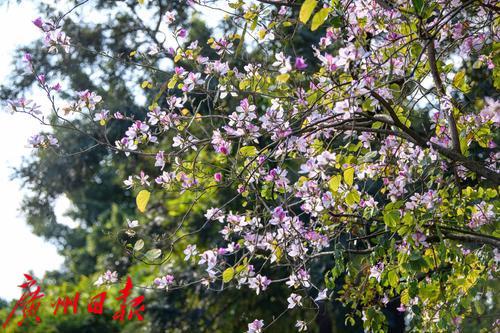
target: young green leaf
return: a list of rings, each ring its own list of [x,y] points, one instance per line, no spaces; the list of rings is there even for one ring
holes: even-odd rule
[[[397,226],[398,222],[400,219],[400,214],[398,210],[391,210],[384,212],[383,217],[384,222],[387,226],[391,228],[395,228]]]
[[[399,278],[395,269],[388,271],[388,277],[389,285],[394,288],[398,286],[399,280]]]
[[[420,15],[422,13],[424,6],[424,0],[412,0],[413,6],[415,10],[416,13]]]
[[[141,239],[139,239],[139,240],[135,242],[134,247],[134,251],[140,251],[144,246],[144,241]]]
[[[162,252],[160,249],[152,249],[148,251],[147,251],[145,255],[145,256],[148,260],[152,261],[160,257]]]

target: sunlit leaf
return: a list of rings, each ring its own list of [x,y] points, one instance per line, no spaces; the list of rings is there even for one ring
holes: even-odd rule
[[[340,175],[336,175],[332,177],[331,178],[328,184],[329,184],[329,188],[332,193],[334,193],[338,191],[341,182],[342,176]]]
[[[257,153],[257,148],[254,146],[245,146],[241,148],[240,148],[239,152],[242,156],[249,157],[255,156]]]
[[[344,180],[347,185],[351,186],[353,185],[354,177],[354,168],[352,167],[350,167],[343,171]]]
[[[314,31],[318,29],[326,20],[330,11],[329,8],[323,8],[317,12],[313,17],[311,25],[311,30]]]
[[[136,201],[137,207],[140,212],[144,212],[150,198],[150,192],[146,190],[141,190],[138,194],[136,198]]]
[[[299,15],[299,19],[302,23],[306,24],[308,21],[317,4],[317,0],[305,0],[301,7]]]
[[[223,282],[226,283],[230,282],[233,279],[235,271],[234,268],[230,267],[225,270],[224,271],[222,275],[223,279]]]

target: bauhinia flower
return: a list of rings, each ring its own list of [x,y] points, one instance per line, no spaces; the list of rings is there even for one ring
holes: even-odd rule
[[[166,12],[163,17],[163,19],[167,24],[168,25],[172,24],[175,20],[176,19],[176,15],[175,11],[166,11]]]
[[[288,309],[292,309],[296,307],[297,306],[302,306],[302,296],[301,296],[297,294],[293,293],[287,298],[288,304]]]
[[[192,257],[196,256],[198,254],[197,247],[196,245],[189,244],[184,250],[183,252],[185,256],[184,260],[187,261]]]
[[[271,284],[271,280],[266,277],[259,274],[257,274],[254,278],[250,278],[249,281],[249,288],[254,289],[255,291],[258,296],[261,290],[263,291],[266,290],[269,285]]]
[[[94,285],[99,286],[100,286],[103,284],[109,284],[116,283],[118,280],[118,273],[115,271],[111,272],[110,270],[107,270],[105,273],[100,276],[99,276],[98,280],[94,282]]]
[[[159,289],[168,289],[168,287],[174,283],[174,279],[175,280],[173,275],[167,274],[167,275],[160,278],[155,278],[154,283],[155,287]]]
[[[254,321],[248,324],[248,329],[247,333],[261,333],[264,326],[264,321],[262,320],[255,319]]]
[[[306,322],[301,320],[297,320],[295,326],[295,328],[296,326],[299,332],[307,331],[307,324]]]

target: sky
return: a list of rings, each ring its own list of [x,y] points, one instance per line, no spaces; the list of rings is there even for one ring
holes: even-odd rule
[[[35,120],[23,115],[7,113],[3,105],[0,108],[0,131],[4,140],[0,140],[0,151],[2,155],[0,162],[0,210],[2,214],[0,221],[0,260],[2,267],[0,278],[0,297],[7,300],[16,299],[20,296],[20,290],[17,286],[23,282],[23,274],[32,271],[38,276],[42,276],[45,271],[58,269],[64,260],[58,254],[55,246],[32,234],[30,228],[25,222],[19,211],[20,204],[24,193],[20,188],[20,181],[11,180],[13,168],[20,165],[23,156],[28,156],[33,148],[27,148],[27,138],[41,130],[40,126]],[[12,1],[9,6],[0,6],[0,55],[0,82],[4,82],[11,69],[12,56],[16,46],[26,44],[40,37],[40,34],[31,21],[38,16],[36,10],[30,2],[23,1],[21,6]],[[38,104],[44,104],[39,93],[35,92],[32,96],[26,96],[37,100]]]

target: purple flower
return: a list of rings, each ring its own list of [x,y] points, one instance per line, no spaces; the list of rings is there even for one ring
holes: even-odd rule
[[[43,19],[42,21],[41,17],[39,17],[32,21],[32,22],[35,26],[41,29],[43,25]]]
[[[53,90],[57,92],[60,92],[62,87],[61,88],[61,84],[59,83],[57,83],[51,87],[51,90]]]
[[[187,30],[183,28],[181,28],[177,33],[178,37],[183,38],[185,38],[187,35]]]
[[[41,85],[44,85],[46,81],[45,76],[44,74],[41,74],[37,76],[37,78]]]
[[[304,57],[297,57],[295,61],[295,68],[298,70],[305,70],[308,66],[303,58]]]
[[[23,59],[24,61],[29,63],[30,62],[32,61],[32,55],[29,53],[25,53]]]

